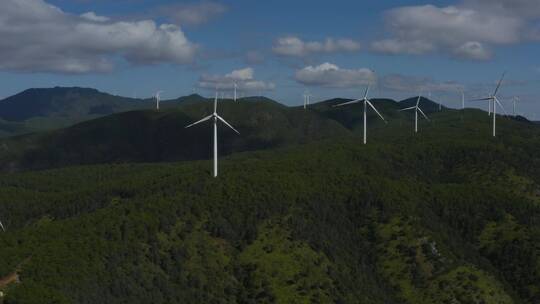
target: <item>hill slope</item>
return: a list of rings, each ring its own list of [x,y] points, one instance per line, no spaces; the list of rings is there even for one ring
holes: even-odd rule
[[[377,136],[398,132],[399,128],[374,132],[378,139],[364,147],[354,135],[277,150],[236,154],[221,162],[223,174],[217,179],[209,178],[210,163],[206,161],[171,164],[107,165],[68,168],[57,170],[0,175],[0,212],[8,226],[8,233],[0,234],[0,277],[10,274],[25,260],[19,275],[22,283],[8,285],[6,303],[390,303],[534,303],[540,301],[540,247],[540,169],[540,130],[536,127],[502,120],[500,139],[491,139],[478,124],[463,125],[453,113],[441,113],[434,125],[416,136],[404,132],[384,140]]]
[[[11,170],[43,169],[82,164],[137,162],[159,162],[207,159],[211,157],[211,142],[212,132],[209,123],[186,130],[185,126],[213,112],[212,102],[199,101],[194,102],[180,101],[159,112],[154,110],[125,112],[82,123],[69,128],[51,132],[0,140],[0,169]],[[363,134],[363,114],[362,103],[338,108],[332,106],[347,100],[337,99],[315,104],[307,110],[297,107],[291,108],[267,99],[250,98],[240,102],[224,101],[219,104],[219,113],[242,133],[238,136],[222,124],[219,129],[219,155],[227,155],[237,152],[268,149],[306,143],[315,140],[344,137],[353,133]],[[398,103],[392,100],[381,99],[372,101],[389,123],[382,122],[372,110],[368,111],[368,141],[388,142],[405,135],[411,134],[414,116],[412,112],[400,112],[399,110],[409,105],[406,101]],[[421,119],[420,126],[423,132],[434,127],[445,127],[441,131],[448,132],[447,128],[459,128],[456,132],[468,132],[481,137],[489,133],[490,121],[482,112],[470,109],[464,112],[446,109],[439,113],[437,104],[428,100],[422,100],[422,105],[432,122]],[[500,118],[500,129],[526,128],[533,126],[527,120]]]
[[[67,88],[59,87],[46,89],[29,89],[0,101],[0,137],[9,136],[64,127],[77,123],[116,113],[144,109],[153,109],[155,105],[152,99],[135,99],[107,94],[94,89],[74,87]],[[162,101],[162,109],[182,103],[194,103],[207,100],[199,95],[191,95],[172,100]]]
[[[63,130],[3,140],[0,150],[0,167],[7,169],[26,169],[47,168],[78,164],[88,164],[110,162],[154,162],[205,159],[210,158],[212,133],[209,123],[185,130],[187,125],[213,112],[213,104],[209,102],[185,103],[167,110],[157,111],[135,111],[118,114],[82,123]],[[289,108],[272,101],[263,101],[246,101],[238,102],[228,101],[220,103],[220,115],[240,130],[242,134],[238,136],[221,123],[219,130],[220,154],[225,155],[235,152],[266,149],[308,142],[319,139],[345,135],[351,133],[337,122],[326,118],[318,113]]]

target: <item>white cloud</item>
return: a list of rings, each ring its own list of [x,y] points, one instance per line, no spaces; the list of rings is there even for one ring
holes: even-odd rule
[[[314,54],[325,53],[354,52],[359,51],[361,47],[359,43],[350,39],[340,39],[328,38],[323,42],[314,41],[306,42],[297,37],[291,36],[287,37],[282,37],[276,40],[272,49],[275,54],[283,56],[302,57]]]
[[[480,60],[488,60],[492,58],[491,52],[485,48],[483,44],[479,42],[474,42],[470,41],[472,42],[467,42],[461,46],[455,49],[454,52],[457,56],[469,59]]]
[[[368,68],[356,69],[343,69],[331,63],[324,63],[318,66],[309,66],[297,71],[295,77],[296,81],[304,85],[339,88],[346,88],[369,84],[376,82],[376,74]]]
[[[225,75],[201,75],[198,86],[202,88],[209,89],[232,90],[234,89],[235,82],[240,90],[247,90],[258,91],[262,90],[267,91],[276,89],[274,83],[256,80],[254,76],[254,70],[248,67],[243,69],[235,70]]]
[[[112,21],[108,18],[89,12],[79,16],[66,13],[60,9],[41,0],[1,0],[0,5],[0,69],[30,72],[50,72],[73,73],[104,72],[114,68],[112,57],[121,57],[134,64],[170,63],[183,64],[192,62],[198,47],[188,40],[178,26],[169,24],[158,25],[152,20],[132,21]]]
[[[392,37],[372,42],[371,47],[373,51],[390,54],[423,54],[438,51],[457,57],[476,60],[486,60],[492,58],[491,46],[510,45],[533,39],[534,35],[534,29],[532,21],[540,18],[540,10],[537,0],[466,0],[456,5],[441,7],[430,5],[399,7],[385,12],[385,23]]]
[[[110,21],[110,18],[96,15],[95,12],[89,12],[81,14],[81,17],[88,20],[98,22],[105,22]]]
[[[191,4],[176,4],[163,6],[158,9],[159,12],[178,24],[185,25],[200,25],[209,22],[211,19],[223,14],[227,11],[227,7],[222,4],[215,2],[208,1],[206,2]]]

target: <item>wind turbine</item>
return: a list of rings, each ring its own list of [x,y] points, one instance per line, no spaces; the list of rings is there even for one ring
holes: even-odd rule
[[[363,143],[367,145],[367,108],[368,106],[372,108],[385,123],[387,123],[385,119],[378,111],[371,102],[368,98],[369,91],[370,87],[370,85],[368,85],[365,91],[364,97],[361,99],[359,99],[343,103],[336,105],[334,105],[334,107],[338,107],[346,105],[358,103],[363,102],[363,120],[364,124],[363,135]]]
[[[518,96],[514,96],[513,99],[513,115],[514,117],[517,116],[516,109],[516,103],[520,101],[520,98]]]
[[[220,121],[230,128],[238,134],[240,134],[236,129],[225,120],[217,114],[218,92],[216,92],[214,103],[214,113],[196,122],[185,127],[186,129],[201,123],[213,119],[213,154],[214,152],[213,159],[213,167],[214,171],[213,176],[216,177],[218,176],[218,150],[217,143],[218,139],[217,128],[217,122]]]
[[[417,102],[415,106],[399,110],[401,111],[414,110],[415,112],[415,133],[418,133],[418,113],[421,113],[424,117],[426,120],[430,121],[430,120],[427,116],[421,109],[419,106],[420,101],[422,97],[421,94],[418,97]]]
[[[493,137],[496,137],[496,123],[497,103],[501,108],[506,114],[506,112],[504,108],[500,102],[497,97],[497,94],[501,86],[502,82],[504,79],[506,72],[502,74],[502,76],[498,83],[496,88],[493,94],[488,96],[489,97],[473,100],[474,101],[488,101],[490,106],[490,111],[492,108],[493,112]]]
[[[163,91],[158,91],[155,96],[156,102],[156,110],[159,111],[160,109],[160,102],[161,96],[160,96]]]
[[[310,99],[312,96],[308,90],[307,89],[304,93],[304,109],[306,109],[310,104]]]

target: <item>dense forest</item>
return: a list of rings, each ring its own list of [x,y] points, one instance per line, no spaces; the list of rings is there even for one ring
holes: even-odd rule
[[[23,303],[486,303],[539,303],[540,295],[540,127],[521,119],[499,118],[499,138],[490,137],[490,121],[485,112],[475,110],[439,112],[426,101],[433,122],[422,121],[420,134],[412,133],[412,115],[395,111],[403,104],[381,99],[377,105],[391,122],[387,125],[370,120],[369,145],[361,145],[361,108],[332,109],[333,101],[317,104],[309,112],[261,101],[250,104],[223,104],[223,116],[243,133],[238,139],[220,128],[225,157],[220,162],[221,176],[211,179],[209,158],[210,128],[203,126],[191,134],[182,129],[185,123],[201,116],[211,104],[201,103],[161,112],[139,111],[113,115],[58,131],[7,139],[0,157],[6,170],[0,177],[0,218],[8,230],[0,235],[0,288],[4,304]],[[160,132],[167,134],[158,146],[160,154],[149,148]],[[120,148],[127,156],[104,157]],[[1,283],[15,273],[19,282]],[[110,130],[102,137],[92,136],[96,130]],[[168,149],[190,156],[174,158]],[[131,130],[141,142],[131,137],[123,138]],[[148,148],[146,155],[138,149]]]

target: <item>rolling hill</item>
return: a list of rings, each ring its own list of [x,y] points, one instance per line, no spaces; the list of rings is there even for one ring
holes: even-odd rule
[[[362,117],[361,104],[338,109],[331,106],[341,100],[332,100],[313,105],[309,110],[287,107],[270,100],[254,98],[247,102],[220,102],[219,113],[241,131],[240,136],[220,127],[221,173],[219,179],[210,178],[210,127],[205,125],[185,131],[184,126],[212,111],[212,102],[201,101],[176,105],[162,111],[136,110],[103,117],[58,130],[0,140],[0,162],[5,170],[25,172],[0,173],[0,216],[8,231],[0,234],[0,280],[4,303],[412,303],[535,303],[540,301],[540,156],[540,127],[522,118],[499,117],[499,138],[490,137],[490,119],[482,110],[439,110],[436,104],[424,99],[423,105],[432,122],[420,121],[420,134],[413,134],[413,114],[397,111],[408,104],[382,99],[373,101],[389,121],[385,124],[370,112],[368,145],[361,145]],[[17,277],[20,283],[7,279]]]
[[[207,159],[210,157],[211,129],[203,125],[187,130],[185,126],[211,113],[213,105],[211,101],[200,100],[191,102],[180,101],[159,112],[153,110],[125,112],[81,123],[65,129],[0,140],[0,168],[7,170],[42,169],[80,164],[136,162],[160,162]],[[300,107],[287,107],[269,99],[261,98],[248,98],[236,103],[230,100],[219,103],[219,112],[242,133],[239,137],[225,127],[220,129],[220,154],[227,155],[236,152],[260,150],[289,146],[327,138],[343,137],[352,133],[361,133],[363,126],[361,105],[352,105],[345,108],[336,108],[332,106],[344,100],[330,100],[314,105],[307,111]],[[370,132],[376,132],[380,129],[390,129],[394,126],[406,124],[410,113],[397,112],[405,105],[391,100],[372,100],[391,123],[387,126],[373,113],[369,112]],[[422,100],[427,113],[431,115],[435,104],[428,100]]]
[[[149,164],[107,164],[0,175],[0,212],[9,231],[0,235],[0,278],[17,273],[21,281],[4,287],[5,303],[385,303],[536,303],[540,298],[540,247],[540,170],[540,128],[529,123],[501,120],[501,138],[489,138],[489,124],[483,112],[466,112],[462,122],[460,112],[435,113],[436,122],[415,136],[399,123],[375,130],[371,144],[364,146],[354,133],[271,150],[237,153],[221,161],[222,174],[218,179],[210,178],[210,161]]]
[[[88,88],[72,87],[54,87],[56,88],[29,89],[0,101],[0,137],[4,137],[65,127],[81,122],[112,114],[135,110],[154,109],[154,101],[150,99],[135,99],[112,95]],[[182,103],[194,103],[207,100],[199,95],[191,95],[172,100],[164,100],[161,105],[164,109]]]

